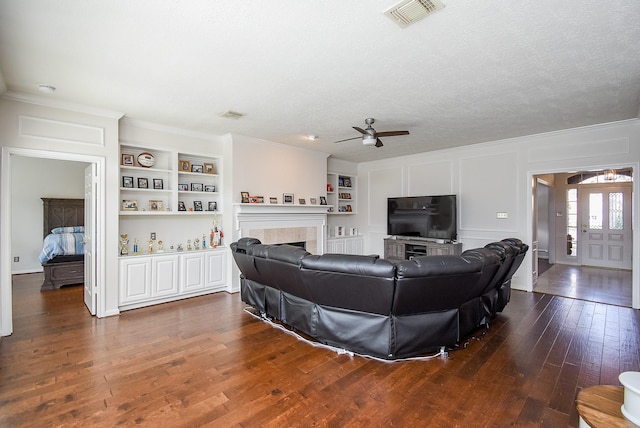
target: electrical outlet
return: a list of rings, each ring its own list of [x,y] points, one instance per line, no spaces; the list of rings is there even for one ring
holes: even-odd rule
[[[497,212],[496,218],[499,219],[507,219],[508,217],[508,213],[506,212]]]
[[[152,240],[156,240],[156,233],[154,232],[153,231],[150,235],[150,239]]]
[[[17,256],[13,258],[14,263],[15,262],[19,262],[19,256]]]

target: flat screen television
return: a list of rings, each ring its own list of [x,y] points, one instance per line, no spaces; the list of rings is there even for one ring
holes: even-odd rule
[[[388,198],[387,223],[387,235],[397,236],[416,237],[439,241],[455,241],[457,237],[456,204],[456,195],[439,195],[435,196],[399,197]]]

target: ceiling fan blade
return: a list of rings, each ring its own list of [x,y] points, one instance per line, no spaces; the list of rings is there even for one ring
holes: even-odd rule
[[[378,148],[383,146],[383,145],[382,141],[378,138],[377,139],[377,143],[376,141],[375,147],[379,147]]]
[[[350,138],[337,141],[333,142],[335,143],[338,143],[348,141],[357,139],[361,139],[363,137],[357,136],[359,137]]]
[[[377,136],[380,137],[396,136],[401,135],[409,135],[409,131],[405,131],[389,131],[377,132]]]
[[[353,129],[354,129],[361,133],[362,134],[366,134],[367,132],[361,128],[357,127],[354,126]]]

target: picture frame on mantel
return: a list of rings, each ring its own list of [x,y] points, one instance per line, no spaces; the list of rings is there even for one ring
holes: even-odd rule
[[[294,204],[294,194],[292,193],[283,193],[283,204]]]

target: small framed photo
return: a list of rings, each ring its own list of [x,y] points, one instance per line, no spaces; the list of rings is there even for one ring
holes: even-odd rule
[[[215,192],[216,190],[216,189],[215,185],[205,185],[204,187],[204,191],[207,192]]]
[[[191,183],[191,191],[203,191],[203,184],[201,183]]]
[[[284,193],[283,196],[283,204],[294,204],[294,194],[290,193]]]
[[[203,211],[203,206],[201,201],[195,201],[193,202],[194,206],[194,211]]]
[[[122,200],[122,211],[137,211],[138,209],[138,201],[136,200]]]
[[[304,205],[306,204],[306,200],[303,198],[299,198],[299,203],[300,205]]]
[[[137,180],[138,184],[138,188],[143,189],[147,189],[148,187],[148,179],[146,178],[138,178]]]
[[[159,200],[149,200],[149,210],[152,211],[162,211],[164,210],[164,206],[163,201]]]
[[[154,178],[153,181],[153,188],[157,190],[162,190],[163,188],[163,179]]]
[[[278,201],[277,197],[270,197],[270,204],[277,204],[278,202]]]
[[[350,177],[344,177],[343,182],[343,186],[346,187],[351,187],[351,181]]]
[[[320,196],[320,205],[327,205],[327,200],[325,196]]]
[[[203,165],[191,165],[191,172],[198,173],[203,173]]]
[[[262,196],[250,196],[249,198],[249,202],[255,204],[259,204],[264,203],[264,197]]]
[[[317,205],[317,198],[310,198],[310,204],[315,205]]]
[[[336,226],[336,229],[335,236],[340,237],[345,236],[345,228],[342,226]]]
[[[133,177],[127,176],[123,176],[122,179],[122,187],[125,188],[133,188],[134,186]]]
[[[215,201],[209,201],[208,204],[208,211],[217,211],[217,202]]]
[[[124,166],[135,166],[135,156],[132,154],[127,154],[123,153],[121,156],[121,164]]]
[[[241,192],[241,202],[244,203],[249,203],[249,192]]]
[[[191,162],[187,160],[180,160],[179,163],[179,170],[183,172],[187,172],[191,171]]]
[[[181,191],[188,191],[189,189],[189,188],[188,184],[184,184],[180,183],[182,184],[178,184],[178,190]]]
[[[184,201],[178,201],[178,211],[187,211],[186,208]]]
[[[215,174],[215,168],[213,163],[204,163],[204,173],[211,174]]]

